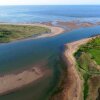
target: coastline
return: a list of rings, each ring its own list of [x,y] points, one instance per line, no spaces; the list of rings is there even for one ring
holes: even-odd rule
[[[62,55],[62,59],[65,65],[65,68],[63,72],[64,80],[63,78],[62,82],[58,88],[64,87],[63,88],[60,92],[56,93],[52,96],[50,100],[62,100],[60,99],[65,100],[83,100],[83,80],[81,78],[80,73],[79,73],[77,68],[76,65],[76,63],[77,65],[76,60],[73,55],[74,55],[74,54],[78,49],[80,46],[88,42],[91,38],[88,38],[84,39],[76,41],[66,44],[65,45],[65,50]]]
[[[67,60],[68,64],[67,68],[68,74],[68,80],[70,81],[67,82],[67,86],[70,86],[66,88],[65,91],[65,95],[64,100],[67,100],[65,99],[70,100],[83,100],[82,96],[83,98],[83,87],[82,89],[83,85],[83,80],[82,80],[80,75],[79,74],[78,70],[76,66],[77,65],[75,57],[73,56],[76,51],[77,51],[80,46],[88,42],[91,38],[87,38],[85,39],[80,40],[70,43],[69,43],[66,45],[67,49],[68,50],[65,50],[64,54]]]

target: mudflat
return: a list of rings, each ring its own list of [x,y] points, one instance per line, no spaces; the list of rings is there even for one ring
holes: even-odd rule
[[[0,95],[3,95],[10,92],[22,87],[30,83],[31,83],[36,80],[42,77],[44,74],[40,69],[41,68],[34,67],[28,70],[25,70],[21,72],[16,74],[16,73],[5,75],[0,77]]]

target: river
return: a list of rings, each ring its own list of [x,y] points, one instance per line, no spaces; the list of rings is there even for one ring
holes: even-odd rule
[[[70,42],[84,38],[85,38],[89,37],[93,35],[100,34],[100,26],[96,26],[94,27],[86,28],[82,28],[74,30],[69,32],[65,32],[59,35],[52,37],[36,39],[30,39],[17,41],[8,43],[0,44],[0,73],[3,74],[11,73],[13,72],[21,69],[21,70],[26,68],[33,67],[36,65],[41,65],[41,68],[45,68],[49,70],[50,72],[50,73],[33,83],[21,89],[6,95],[2,96],[0,96],[0,100],[48,100],[49,97],[59,81],[60,71],[62,66],[60,63],[60,57],[62,50],[63,52],[64,44]],[[14,13],[12,9],[11,11],[11,8],[8,7],[8,18],[6,18],[7,14],[6,12],[5,15],[5,21],[8,22],[16,22],[17,19],[17,22],[26,21],[27,23],[26,19],[24,19],[20,21],[18,18],[14,19]],[[87,20],[91,19],[92,21],[99,20],[99,17],[98,18],[94,16],[94,18],[91,14],[92,17],[91,18],[87,18],[87,15],[84,14],[84,20]],[[59,13],[54,18],[54,13],[52,14],[50,13],[51,17],[53,14],[53,16],[52,20],[56,20]],[[64,17],[67,21],[69,19],[65,17],[66,16],[62,14],[59,18],[63,19],[63,15]],[[15,14],[20,14],[21,17],[23,13],[20,10],[20,13],[18,13],[19,11]],[[32,10],[31,9],[31,14],[35,12],[35,13],[40,11],[39,10],[37,11],[32,12]],[[0,19],[0,21],[3,21],[3,14]],[[70,17],[70,19],[74,19],[78,17],[79,16],[76,16],[73,18]],[[33,17],[31,18],[30,16],[30,20],[27,21],[29,22],[31,21]],[[51,21],[50,17],[48,17],[49,20],[46,21]],[[25,10],[27,13],[28,16],[28,12],[26,8],[26,10]],[[44,10],[41,12],[43,15]],[[77,13],[76,13],[76,15],[81,15]],[[99,16],[100,15],[98,13],[97,16]],[[44,21],[42,18],[41,21]],[[40,64],[43,63],[44,63],[44,65]],[[1,9],[5,9],[3,8],[1,7]],[[77,7],[76,11],[78,9]],[[49,11],[52,12],[52,11],[53,10]],[[47,12],[48,11],[44,12],[47,13]],[[29,8],[28,10],[30,11]],[[26,14],[25,11],[24,13]],[[83,19],[81,19],[82,20],[83,22]],[[17,9],[19,9],[18,7]],[[10,10],[9,12],[9,8]],[[73,12],[72,14],[74,14]],[[25,16],[24,14],[23,16]],[[21,8],[22,10],[22,7]],[[46,17],[46,14],[45,15]]]

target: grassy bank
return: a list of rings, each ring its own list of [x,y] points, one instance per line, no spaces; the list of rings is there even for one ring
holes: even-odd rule
[[[100,36],[99,36],[95,38],[94,38],[89,42],[86,44],[81,46],[77,52],[76,51],[75,55],[78,65],[79,70],[84,80],[84,91],[83,89],[84,95],[84,100],[95,100],[99,97],[97,96],[100,95],[98,92],[98,91],[100,87]]]
[[[0,25],[0,43],[13,41],[14,40],[22,39],[25,38],[38,35],[45,33],[50,33],[51,31],[51,30],[45,27],[37,26],[22,25]]]

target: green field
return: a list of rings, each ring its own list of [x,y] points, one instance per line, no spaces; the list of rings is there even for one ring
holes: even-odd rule
[[[16,40],[25,38],[34,36],[46,33],[50,33],[51,31],[51,30],[45,27],[37,26],[22,25],[0,25],[0,43],[13,41]]]
[[[100,78],[100,36],[97,37],[92,39],[91,41],[84,45],[80,46],[79,50],[75,53],[76,61],[77,59],[78,68],[84,80],[84,92],[83,90],[84,94],[84,100],[90,100],[91,97],[91,99],[92,100],[93,100],[92,98],[95,97],[94,94],[91,93],[91,91],[97,91],[99,90],[96,90],[100,88],[100,80],[99,80]],[[95,81],[93,81],[93,77],[95,77]],[[96,86],[92,84],[95,84],[95,82],[97,83]],[[92,96],[89,95],[91,94]],[[98,76],[99,78],[97,78]]]

